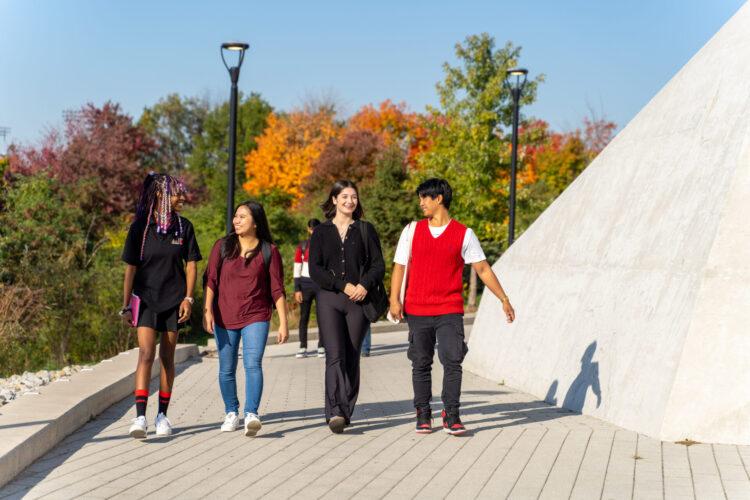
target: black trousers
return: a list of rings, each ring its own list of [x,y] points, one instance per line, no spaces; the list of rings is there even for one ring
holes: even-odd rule
[[[302,288],[301,293],[302,291],[303,300],[300,306],[299,336],[300,344],[300,348],[307,348],[307,340],[308,326],[312,304],[313,301],[316,300],[316,295],[319,289],[313,288]],[[319,334],[318,344],[318,348],[323,346],[320,335]]]
[[[350,300],[344,293],[320,290],[317,296],[317,309],[320,332],[326,352],[325,387],[325,410],[326,422],[335,416],[341,416],[349,423],[358,397],[360,369],[360,349],[370,323],[365,316],[360,305]]]
[[[459,409],[462,377],[462,369],[461,364],[468,350],[465,340],[462,314],[447,314],[435,316],[422,316],[408,315],[407,319],[409,327],[409,345],[406,356],[412,361],[412,378],[414,393],[414,407],[419,410],[429,410],[432,396],[431,385],[431,370],[436,340],[438,344],[438,356],[444,370],[441,400],[446,411]]]

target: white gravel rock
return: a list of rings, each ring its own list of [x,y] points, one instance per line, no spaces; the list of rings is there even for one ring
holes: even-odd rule
[[[7,404],[25,394],[39,394],[38,389],[43,386],[58,381],[70,381],[70,377],[76,373],[80,372],[82,368],[80,365],[71,365],[58,370],[41,370],[35,373],[27,371],[20,375],[16,374],[6,378],[0,378],[0,406]]]

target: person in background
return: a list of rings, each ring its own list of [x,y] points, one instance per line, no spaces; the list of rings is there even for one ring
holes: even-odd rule
[[[371,349],[371,327],[369,327],[367,331],[364,339],[362,344],[361,353],[361,357],[369,357]]]
[[[312,304],[315,299],[319,289],[317,284],[310,278],[309,269],[309,238],[299,244],[295,252],[294,267],[294,279],[295,299],[300,304],[299,335],[300,345],[296,355],[297,358],[304,358],[307,354],[307,342],[308,326]],[[320,220],[312,218],[308,221],[307,226],[308,236],[312,235],[314,228],[320,224]],[[325,357],[325,352],[319,332],[318,339],[317,353],[318,357]]]
[[[184,202],[185,185],[178,178],[165,174],[158,174],[151,172],[141,186],[134,220],[129,229],[121,258],[126,264],[123,292],[123,307],[120,314],[128,324],[136,326],[139,350],[135,379],[136,416],[129,430],[131,437],[145,438],[147,433],[146,409],[158,334],[161,333],[159,357],[161,367],[158,412],[155,421],[156,436],[164,436],[172,433],[171,421],[166,417],[175,375],[174,358],[179,328],[190,318],[198,262],[201,256],[191,222],[178,214]],[[134,318],[133,307],[137,303],[138,312]]]
[[[239,344],[242,340],[245,377],[244,436],[255,436],[261,428],[258,410],[263,389],[262,359],[267,341],[274,303],[279,315],[278,343],[287,342],[288,333],[282,259],[273,241],[264,209],[257,201],[246,201],[237,206],[233,220],[233,230],[214,244],[210,255],[205,277],[204,329],[215,336],[219,358],[219,385],[226,412],[221,432],[235,431],[239,425],[239,402],[237,397],[236,378]]]

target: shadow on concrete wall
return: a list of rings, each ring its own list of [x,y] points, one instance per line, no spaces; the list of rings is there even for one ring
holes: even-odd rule
[[[586,349],[581,359],[581,368],[579,373],[573,381],[570,386],[561,405],[564,408],[572,410],[580,413],[584,405],[589,386],[597,399],[597,407],[600,406],[602,399],[599,377],[599,362],[592,362],[597,345],[597,341],[593,341]],[[551,385],[545,397],[545,402],[557,405],[558,403],[556,396],[557,390],[559,385],[558,380],[554,380]]]

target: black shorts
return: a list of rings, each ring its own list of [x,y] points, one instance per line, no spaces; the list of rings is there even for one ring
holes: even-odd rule
[[[156,312],[148,308],[145,302],[141,301],[140,306],[137,327],[147,327],[153,329],[158,332],[175,331],[187,325],[184,323],[178,323],[179,315],[179,305],[162,312]]]

